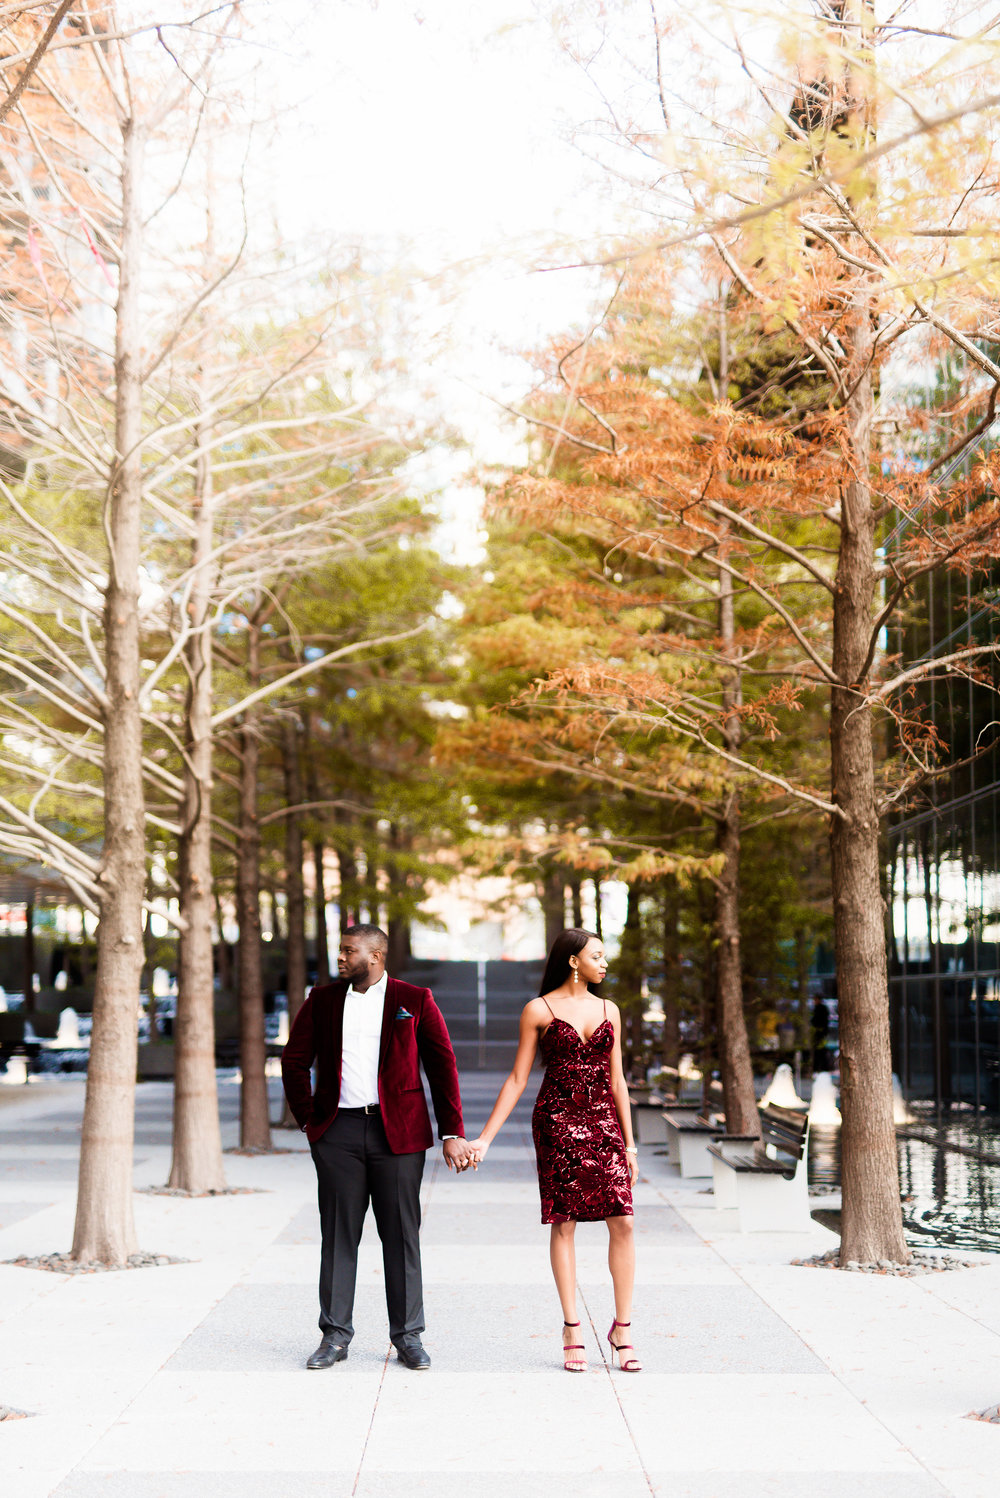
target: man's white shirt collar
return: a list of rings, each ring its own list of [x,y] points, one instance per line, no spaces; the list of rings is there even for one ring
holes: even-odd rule
[[[347,996],[355,996],[366,1000],[370,998],[379,998],[384,1002],[387,988],[388,974],[384,971],[380,979],[363,991],[358,991],[350,984],[347,990]]]

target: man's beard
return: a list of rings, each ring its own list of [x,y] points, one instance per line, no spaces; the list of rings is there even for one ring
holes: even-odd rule
[[[366,980],[369,976],[369,971],[367,963],[360,963],[351,968],[340,971],[340,976],[352,985],[356,982]]]

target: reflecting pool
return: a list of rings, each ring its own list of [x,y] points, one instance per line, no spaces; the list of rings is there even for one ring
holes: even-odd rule
[[[911,1247],[925,1246],[1000,1252],[1000,1118],[967,1115],[949,1119],[923,1119],[898,1131],[897,1142],[905,1232]],[[840,1184],[840,1130],[810,1129],[809,1170],[810,1192],[836,1192]]]

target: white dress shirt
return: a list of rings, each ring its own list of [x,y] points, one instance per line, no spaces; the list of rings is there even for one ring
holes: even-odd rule
[[[358,992],[350,985],[345,998],[343,1021],[343,1044],[341,1086],[339,1106],[345,1108],[358,1108],[378,1103],[378,1068],[381,1034],[388,975],[384,972],[381,978],[364,992]]]

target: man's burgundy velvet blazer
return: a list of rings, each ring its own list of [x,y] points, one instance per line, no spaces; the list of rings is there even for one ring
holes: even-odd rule
[[[457,1065],[446,1025],[429,989],[421,988],[390,977],[387,982],[378,1068],[378,1094],[387,1141],[394,1154],[425,1151],[434,1141],[419,1069],[421,1061],[429,1083],[440,1134],[464,1135]],[[337,1114],[340,1094],[344,1003],[348,985],[339,981],[313,988],[297,1017],[282,1055],[282,1079],[291,1112],[312,1143],[323,1134]],[[316,1086],[313,1092],[311,1068],[316,1063]]]

